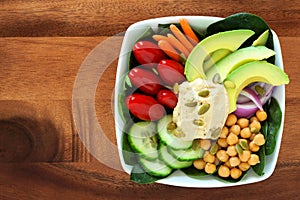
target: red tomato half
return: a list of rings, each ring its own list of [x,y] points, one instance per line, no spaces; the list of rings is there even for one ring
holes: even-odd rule
[[[177,103],[178,100],[176,95],[170,90],[164,89],[165,90],[160,90],[157,95],[157,98],[158,102],[167,107],[173,109],[176,107]]]
[[[163,52],[155,43],[148,41],[138,41],[133,47],[133,53],[136,59],[139,63],[140,64],[148,68],[151,68],[156,67],[156,66],[160,61],[161,60],[166,58],[165,54]]]
[[[137,67],[132,69],[131,69],[128,75],[132,84],[134,85],[142,91],[147,94],[152,95],[156,95],[162,88],[163,87],[161,81],[157,75],[153,72],[149,70],[143,69]]]
[[[179,63],[173,60],[169,60],[165,59],[163,61],[162,59],[157,67],[157,68],[159,75],[164,82],[169,85],[172,86],[176,83],[180,84],[181,83],[186,80],[185,76],[184,75],[184,67]]]
[[[142,120],[153,121],[155,121],[161,119],[165,114],[165,110],[163,106],[156,101],[153,97],[141,94],[135,93],[130,95],[126,98],[126,104],[129,110],[133,115]]]

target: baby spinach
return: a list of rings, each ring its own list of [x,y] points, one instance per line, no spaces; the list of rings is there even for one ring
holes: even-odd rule
[[[270,29],[267,23],[260,17],[249,13],[244,12],[240,13],[237,13],[227,17],[224,19],[214,23],[208,26],[206,34],[206,36],[209,36],[220,32],[239,29],[248,29],[252,30],[256,33],[246,41],[242,46],[242,47],[251,46],[254,40],[255,40],[265,31],[269,29]],[[267,47],[274,50],[273,37],[271,30],[267,41],[266,46]],[[267,60],[274,64],[275,60],[275,56],[273,56]]]
[[[279,129],[281,125],[282,116],[282,112],[278,103],[276,99],[272,97],[266,106],[267,106],[267,112],[268,116],[267,121],[268,125],[266,141],[265,147],[266,149],[266,155],[269,155],[273,153],[275,149],[276,145],[276,140]]]
[[[135,165],[134,165],[130,175],[130,180],[141,184],[147,184],[152,183],[160,179],[162,179],[157,177],[152,176],[145,172],[143,168],[138,164],[137,164]]]
[[[208,174],[203,171],[205,170],[199,170],[192,166],[189,166],[191,167],[181,169],[181,171],[187,175],[188,176],[192,178],[198,179],[202,179],[204,176],[208,176]]]

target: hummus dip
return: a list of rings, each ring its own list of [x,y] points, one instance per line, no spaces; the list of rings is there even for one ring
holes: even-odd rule
[[[227,93],[225,88],[222,84],[218,84],[198,78],[191,82],[184,82],[178,86],[178,102],[173,112],[173,120],[176,124],[178,130],[183,133],[180,136],[183,140],[190,141],[198,138],[203,139],[215,139],[219,137],[221,130],[225,123],[229,110],[229,103]]]

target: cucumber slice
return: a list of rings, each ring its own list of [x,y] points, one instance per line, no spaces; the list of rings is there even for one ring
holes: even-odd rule
[[[162,161],[158,159],[157,159],[150,161],[146,159],[142,158],[144,157],[139,157],[139,161],[143,169],[148,173],[153,176],[160,177],[165,177],[171,173],[172,171],[173,170],[169,167]]]
[[[175,158],[168,152],[167,148],[168,147],[161,143],[160,142],[159,149],[159,155],[160,159],[166,163],[170,168],[174,169],[178,169],[185,168],[191,166],[193,162],[191,161],[180,161]]]
[[[172,115],[167,115],[165,116],[159,120],[157,127],[160,140],[168,146],[174,149],[188,149],[192,146],[193,142],[194,141],[185,141],[180,138],[181,137],[176,137],[174,133],[176,130],[175,128],[173,131],[169,131],[168,132],[167,127],[170,122],[172,122]]]
[[[192,148],[184,150],[179,150],[173,149],[169,147],[167,148],[169,153],[174,156],[177,160],[182,161],[190,161],[198,159],[203,157],[204,151],[202,148],[198,147],[195,149],[196,148]]]
[[[156,131],[156,125],[154,122],[150,122],[142,121],[143,122],[138,122],[133,124],[129,130],[128,140],[133,150],[138,153],[143,157],[150,160],[154,160],[158,158],[158,149],[157,151],[158,141]]]

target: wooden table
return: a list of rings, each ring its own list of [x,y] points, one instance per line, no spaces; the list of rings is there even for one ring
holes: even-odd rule
[[[26,1],[0,1],[0,148],[0,199],[129,199],[197,199],[201,198],[214,199],[218,197],[226,199],[299,199],[300,179],[300,147],[299,143],[300,113],[300,85],[298,79],[300,75],[299,65],[300,31],[300,1],[285,0],[223,1],[169,1],[153,0],[149,1],[91,0],[40,1],[36,0]],[[100,43],[115,34],[125,31],[131,23],[150,18],[174,15],[204,15],[225,17],[231,14],[242,11],[246,11],[262,16],[278,34],[282,47],[285,71],[289,74],[291,82],[286,88],[286,103],[285,128],[278,161],[274,174],[268,179],[262,182],[237,187],[213,189],[201,189],[181,188],[158,184],[139,185],[129,181],[129,177],[125,172],[113,169],[98,161],[88,152],[79,138],[72,114],[72,92],[77,73],[81,64],[90,52]],[[104,72],[96,90],[96,111],[99,123],[112,143],[116,144],[113,113],[111,112],[112,92],[114,87],[117,59],[115,59]]]

